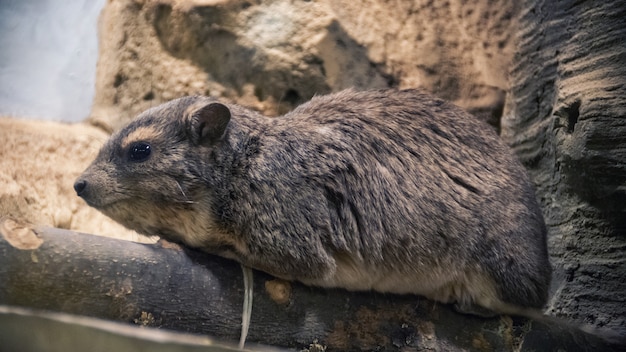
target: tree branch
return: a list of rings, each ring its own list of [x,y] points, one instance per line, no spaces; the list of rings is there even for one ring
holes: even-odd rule
[[[210,336],[237,342],[240,335],[244,288],[241,268],[238,263],[178,246],[157,244],[149,245],[84,234],[53,228],[29,229],[6,219],[0,226],[0,304],[43,309]],[[254,271],[254,297],[248,341],[291,348],[306,348],[315,342],[332,350],[399,350],[408,347],[438,350],[510,350],[538,346],[542,349],[580,349],[581,340],[589,350],[607,350],[600,340],[576,330],[502,316],[491,320],[456,313],[448,307],[417,296],[401,296],[319,289],[275,279],[261,272]]]

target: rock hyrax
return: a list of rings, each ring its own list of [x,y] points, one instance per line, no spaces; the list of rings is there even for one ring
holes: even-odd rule
[[[417,90],[384,90],[363,92],[349,91],[316,97],[281,118],[269,118],[236,105],[225,105],[203,96],[180,98],[148,110],[110,138],[96,159],[75,183],[75,190],[86,202],[127,227],[147,235],[155,235],[237,261],[280,278],[317,286],[420,295],[442,302],[454,302],[461,311],[511,313],[542,307],[546,302],[551,273],[546,244],[546,227],[524,168],[490,128],[461,109]]]

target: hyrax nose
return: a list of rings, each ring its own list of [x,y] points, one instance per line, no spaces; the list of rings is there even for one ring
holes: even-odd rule
[[[84,193],[87,185],[87,181],[85,180],[80,179],[76,181],[73,186],[78,196],[82,196]]]

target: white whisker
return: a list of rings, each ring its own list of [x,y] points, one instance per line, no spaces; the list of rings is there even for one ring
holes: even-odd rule
[[[182,188],[179,181],[177,180],[175,180],[178,187],[178,188],[183,196],[184,200],[185,201],[178,201],[178,202],[186,204],[194,204],[195,202],[189,199]]]

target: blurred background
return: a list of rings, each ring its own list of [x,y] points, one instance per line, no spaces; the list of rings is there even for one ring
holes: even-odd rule
[[[1,0],[0,5],[0,74],[0,115],[66,121],[80,121],[88,116],[94,98],[96,64],[98,51],[97,30],[98,16],[106,0],[70,0],[61,2],[52,0]]]

